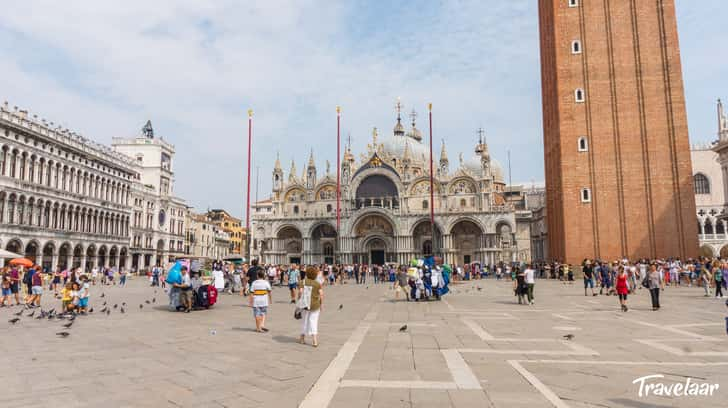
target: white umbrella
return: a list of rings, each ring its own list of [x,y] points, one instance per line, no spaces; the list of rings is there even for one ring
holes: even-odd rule
[[[0,258],[21,258],[24,256],[22,255],[5,250],[4,249],[0,249]]]

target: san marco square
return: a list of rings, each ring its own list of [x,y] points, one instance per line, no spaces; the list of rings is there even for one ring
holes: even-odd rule
[[[715,0],[696,3],[671,0],[541,0],[532,3],[451,1],[410,4],[283,2],[211,3],[40,4],[30,0],[0,14],[0,70],[4,72],[0,113],[0,314],[2,407],[634,407],[725,407],[728,384],[728,117],[720,96],[728,61],[705,45],[707,38],[720,38],[725,7]]]

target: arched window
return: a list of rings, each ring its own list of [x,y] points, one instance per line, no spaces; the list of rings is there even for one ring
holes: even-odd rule
[[[572,54],[581,54],[582,50],[581,43],[579,40],[574,40],[572,43]]]
[[[329,214],[332,210],[332,206],[331,204],[327,204],[326,209]]]
[[[703,173],[699,173],[694,175],[694,194],[710,194],[710,184],[708,179]]]
[[[465,199],[461,199],[460,202],[460,207],[462,208],[466,207],[467,203]]]
[[[294,214],[298,214],[299,212],[299,208],[297,205],[293,207],[293,210]]]
[[[579,88],[575,90],[575,101],[579,103],[584,102],[585,100],[585,94],[583,89]]]
[[[714,230],[713,225],[710,219],[706,219],[705,221],[704,228],[705,234],[710,234],[710,235],[714,234]]]
[[[578,151],[581,152],[587,152],[588,150],[588,142],[586,138],[587,137],[581,136],[583,137],[579,137],[578,142]]]
[[[423,200],[422,203],[422,209],[429,209],[429,204],[427,200]]]

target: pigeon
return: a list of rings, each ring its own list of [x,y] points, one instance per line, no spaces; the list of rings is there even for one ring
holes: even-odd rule
[[[369,286],[366,286],[367,291],[369,288]]]
[[[14,325],[15,324],[19,321],[20,321],[20,318],[16,318],[18,317],[12,319],[11,318],[8,322]]]
[[[33,317],[35,313],[35,310],[33,310],[29,315],[28,313],[27,317]]]
[[[126,303],[124,302],[122,302],[122,306],[126,306]]]
[[[481,287],[477,287],[478,292],[479,291],[482,291],[482,288]]]
[[[21,310],[18,312],[13,314],[14,316],[18,316],[22,315],[22,313],[26,310],[24,309],[22,310]]]
[[[139,304],[139,308],[140,310],[143,309],[143,304]]]
[[[91,313],[93,313],[94,309],[93,307],[91,308],[90,308],[88,312]]]
[[[103,298],[105,297],[105,294],[103,293],[98,297]]]
[[[101,309],[101,313],[103,313],[107,311],[108,309],[108,307],[105,307]]]
[[[102,306],[106,306],[107,304],[107,303],[105,300],[102,305]]]
[[[115,304],[113,307],[115,310],[118,306],[118,304]]]
[[[125,312],[124,308],[122,307],[121,306],[120,311],[123,315]]]
[[[406,324],[404,325],[403,326],[399,328],[399,332],[405,332],[407,330],[408,326]]]
[[[146,304],[150,304],[152,303],[148,300],[146,300],[145,302]]]
[[[563,338],[567,340],[573,340],[574,337],[576,337],[572,334],[566,334],[568,335],[564,335]]]
[[[111,311],[109,310],[106,311],[107,316],[110,315]]]
[[[152,303],[156,303],[156,298],[153,298],[152,301]]]
[[[72,321],[63,325],[64,328],[68,329],[73,325],[74,321]]]
[[[61,337],[64,338],[68,337],[71,334],[68,332],[62,331],[64,332],[60,332],[56,333],[56,335]]]
[[[343,304],[340,304],[339,306],[339,310],[342,310],[343,308]]]

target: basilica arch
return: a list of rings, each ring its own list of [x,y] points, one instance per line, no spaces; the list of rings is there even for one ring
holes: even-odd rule
[[[413,242],[413,249],[416,257],[420,257],[432,255],[434,250],[436,255],[442,247],[442,232],[439,226],[435,222],[435,238],[433,242],[431,223],[429,218],[425,218],[417,221],[411,231],[411,234]]]
[[[317,264],[325,263],[326,264],[333,264],[335,261],[335,257],[337,234],[335,227],[328,222],[322,222],[314,225],[310,232],[309,246],[308,250],[310,258],[310,263]]]
[[[354,254],[354,263],[375,264],[381,265],[387,262],[393,262],[396,258],[395,233],[395,223],[387,216],[380,212],[368,212],[357,220],[353,227],[351,236],[353,236],[358,244],[356,246],[357,250]]]
[[[482,258],[480,247],[483,248],[483,240],[484,230],[480,223],[475,220],[464,218],[457,221],[452,225],[448,239],[450,241],[448,246],[450,258],[449,260],[455,264],[462,265],[481,260]]]
[[[276,238],[273,242],[273,248],[270,252],[274,258],[273,262],[283,264],[283,263],[300,264],[302,263],[303,250],[303,237],[301,232],[296,226],[290,225],[286,225],[280,228],[279,228],[276,234]]]

